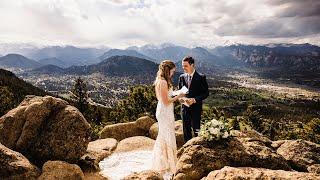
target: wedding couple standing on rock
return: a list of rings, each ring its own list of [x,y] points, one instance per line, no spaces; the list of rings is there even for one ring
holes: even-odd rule
[[[160,173],[165,176],[171,176],[176,173],[177,153],[177,149],[175,132],[174,103],[177,100],[181,102],[181,115],[183,122],[183,130],[185,143],[194,136],[197,136],[200,128],[201,115],[202,109],[202,101],[209,96],[208,85],[206,81],[206,76],[197,72],[195,69],[195,62],[193,58],[187,55],[182,61],[182,66],[185,73],[180,76],[178,85],[179,90],[174,92],[172,78],[175,72],[176,68],[175,64],[169,60],[165,60],[160,63],[159,68],[155,82],[154,81],[156,95],[158,102],[156,112],[156,116],[159,126],[159,130],[153,150],[152,169]]]

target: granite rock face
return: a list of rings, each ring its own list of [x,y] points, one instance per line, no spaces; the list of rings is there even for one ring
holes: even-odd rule
[[[40,174],[40,170],[35,166],[30,163],[28,159],[24,157],[21,153],[17,152],[14,151],[4,146],[0,143],[0,179],[36,179]]]
[[[34,96],[28,96],[19,106],[11,110],[6,114],[0,118],[0,142],[4,145],[13,150],[20,152],[32,162],[38,165],[41,165],[49,160],[60,160],[72,163],[76,163],[86,151],[89,141],[90,133],[91,129],[90,125],[79,111],[78,109],[70,105],[65,101],[61,99],[49,96],[42,97]]]
[[[271,169],[292,170],[285,159],[274,151],[271,146],[272,141],[256,132],[236,132],[235,137],[231,137],[230,139],[226,140],[207,142],[202,139],[204,138],[198,137],[194,138],[187,142],[178,152],[178,157],[177,170],[175,179],[200,179],[204,177],[213,170],[219,170],[226,166],[241,167],[257,167]]]

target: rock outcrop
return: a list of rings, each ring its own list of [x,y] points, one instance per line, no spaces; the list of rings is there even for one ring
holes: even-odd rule
[[[21,153],[17,152],[14,151],[4,146],[0,143],[0,179],[36,179],[40,174],[40,170],[35,166],[30,163],[28,159],[24,157]]]
[[[83,154],[85,154],[89,140],[91,127],[90,125],[79,111],[75,107],[71,106],[65,101],[61,99],[48,96],[43,97],[33,96],[29,96],[16,108],[11,110],[5,115],[0,118],[0,142],[9,148],[22,153],[24,155],[32,162],[38,165],[41,165],[49,160],[60,160],[74,163],[78,161]]]
[[[123,139],[135,136],[148,136],[149,130],[151,126],[155,123],[155,120],[147,116],[145,116],[140,118],[134,122],[122,123],[115,124],[104,127],[100,133],[100,138],[114,138],[118,140],[119,141],[123,140]]]
[[[178,156],[177,171],[175,179],[200,179],[212,171],[221,169],[225,166],[242,167],[257,167],[271,169],[292,170],[285,159],[274,151],[271,146],[272,141],[256,132],[242,132],[236,131],[235,136],[230,138],[229,140],[225,140],[208,142],[204,141],[203,138],[199,137],[194,138],[186,143],[178,152]]]
[[[320,145],[313,143],[309,141],[301,140],[302,139],[298,140],[290,140],[282,141],[281,145],[277,148],[277,153],[281,155],[287,160],[289,165],[295,170],[300,171],[318,172],[320,171],[319,167],[320,165]]]
[[[183,131],[183,127],[182,120],[177,120],[179,121],[175,121],[175,131],[177,146],[178,148],[182,147],[182,146],[185,142],[184,143]],[[156,139],[158,134],[158,123],[154,123],[151,127],[149,131],[149,134],[152,139]]]
[[[320,179],[320,176],[315,174],[302,172],[291,171],[277,170],[273,170],[261,168],[241,167],[238,168],[225,166],[227,167],[225,167],[219,170],[212,171],[207,177],[202,179],[203,180],[210,180],[214,179],[215,180],[236,179],[258,180],[259,179],[296,179],[311,180]]]
[[[55,180],[59,179],[72,180],[84,180],[84,175],[82,171],[79,166],[75,164],[71,164],[61,161],[49,161],[45,163],[42,168],[42,173],[38,180]]]
[[[119,142],[119,143],[115,151],[116,152],[125,152],[139,150],[152,150],[155,142],[153,139],[147,137],[141,136],[137,136],[133,137],[127,138]]]

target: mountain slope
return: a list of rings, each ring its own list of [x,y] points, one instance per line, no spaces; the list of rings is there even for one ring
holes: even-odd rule
[[[63,68],[67,67],[67,65],[61,60],[57,58],[53,57],[52,58],[48,58],[42,59],[37,62],[39,62],[44,65],[53,65]]]
[[[38,62],[27,58],[21,55],[17,54],[8,54],[8,55],[1,57],[0,58],[0,67],[13,68],[31,69],[36,68],[41,66],[41,63]]]
[[[320,72],[320,65],[319,61],[320,57],[320,47],[315,46],[307,44],[301,44],[303,45],[283,46],[282,45],[270,47],[264,46],[241,45],[225,47],[225,49],[228,49],[233,56],[239,61],[245,62],[247,64],[253,67],[264,68],[274,68],[284,70],[299,71],[301,70],[313,72]]]
[[[45,65],[38,68],[32,69],[34,70],[29,71],[30,73],[43,74],[63,74],[65,71],[65,69],[61,68],[61,67],[50,64],[49,65]]]
[[[13,108],[19,104],[25,97],[27,95],[37,95],[42,96],[47,94],[47,93],[40,89],[22,80],[15,76],[12,72],[1,69],[0,70],[0,116],[1,116],[9,110]]]
[[[173,46],[175,45],[170,46],[156,47],[148,45],[142,47],[137,49],[138,51],[139,52],[148,56],[156,60],[157,63],[159,63],[163,60],[165,59],[169,59],[174,61],[176,62],[182,60],[182,58],[186,56],[186,55],[189,50],[188,48],[180,46]],[[133,49],[136,47],[130,47]]]
[[[72,66],[74,67],[67,68],[65,72],[69,74],[90,74],[94,73],[99,72],[106,75],[115,76],[143,76],[154,75],[157,71],[158,65],[155,63],[151,61],[144,59],[136,57],[126,56],[113,56],[97,64],[86,66]]]
[[[113,56],[128,56],[137,57],[143,59],[152,60],[151,58],[140,53],[134,50],[126,50],[116,49],[112,49],[106,52],[101,56],[98,58],[102,61],[109,58]]]

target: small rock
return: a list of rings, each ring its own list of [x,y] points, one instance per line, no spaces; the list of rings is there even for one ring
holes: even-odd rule
[[[38,180],[54,180],[58,179],[73,180],[84,180],[84,175],[82,171],[78,165],[74,164],[70,164],[66,162],[60,161],[49,161],[45,163],[42,168],[42,173]]]
[[[157,172],[156,172],[149,170],[147,171],[143,171],[138,173],[134,173],[130,175],[129,175],[122,179],[123,180],[163,180],[162,176]]]
[[[116,152],[125,152],[137,150],[152,150],[155,142],[156,141],[152,139],[147,137],[141,136],[137,136],[133,137],[127,138],[119,142],[119,143],[115,151]]]
[[[81,157],[79,164],[83,170],[84,169],[86,171],[98,171],[99,169],[99,162],[110,155],[112,151],[116,149],[117,143],[118,143],[116,139],[110,138],[106,138],[108,139],[99,139],[95,141],[89,143],[87,150],[87,153]]]
[[[140,118],[136,121],[135,122],[121,123],[105,126],[100,133],[100,138],[114,138],[119,141],[123,140],[123,139],[135,136],[147,136],[150,128],[155,122],[154,120],[149,117],[145,116]]]
[[[308,172],[313,173],[320,174],[320,164],[314,164],[312,165],[307,168]]]

